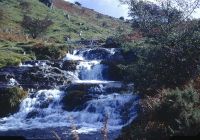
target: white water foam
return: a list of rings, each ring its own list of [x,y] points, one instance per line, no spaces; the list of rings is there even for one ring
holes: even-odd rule
[[[63,60],[63,61],[70,60],[84,60],[84,58],[82,56],[78,55],[76,55],[77,51],[78,50],[74,50],[73,53],[74,54],[72,54],[68,52]]]
[[[101,62],[102,61],[98,61],[94,60],[95,61],[85,61],[79,62],[81,63],[77,66],[77,70],[79,74],[80,78],[80,80],[103,80],[103,77],[102,72],[104,68],[104,65],[100,64]]]
[[[38,128],[67,127],[74,125],[79,129],[75,130],[79,133],[88,133],[93,132],[100,131],[103,126],[105,116],[108,116],[108,131],[118,130],[129,123],[135,118],[136,114],[135,106],[136,102],[134,100],[135,96],[131,93],[124,94],[114,93],[107,95],[99,94],[95,98],[90,100],[84,105],[84,109],[77,111],[73,111],[69,112],[62,109],[61,101],[63,97],[66,93],[57,89],[53,89],[49,90],[41,90],[35,93],[30,93],[29,97],[22,101],[19,112],[8,117],[0,119],[0,131],[17,130],[24,130]],[[102,73],[105,67],[101,64],[101,60],[86,61],[83,56],[83,52],[77,53],[77,49],[71,55],[69,52],[63,60],[81,60],[75,72],[66,72],[74,79],[73,83],[98,84],[105,84],[114,88],[122,85],[121,83],[117,84],[113,81],[104,81]],[[101,85],[97,88],[92,89],[105,92],[105,86]],[[128,111],[126,105],[128,102],[132,106]],[[109,49],[111,55],[115,53],[115,49]],[[124,115],[122,113],[125,109],[130,116]],[[73,123],[71,122],[69,118],[73,118]],[[42,68],[46,66],[41,64]],[[127,119],[123,120],[125,116]]]
[[[131,94],[126,94],[122,95],[115,93],[108,95],[99,95],[98,99],[93,99],[87,102],[84,110],[80,111],[70,112],[62,110],[62,106],[60,102],[64,94],[65,93],[56,89],[51,90],[41,90],[34,94],[34,97],[31,93],[29,97],[22,101],[19,112],[11,116],[0,119],[0,131],[17,130],[21,129],[24,130],[37,128],[60,127],[69,127],[72,125],[76,125],[78,129],[77,132],[82,133],[87,133],[99,130],[103,127],[103,123],[105,115],[108,115],[109,120],[108,121],[108,130],[113,131],[111,130],[121,129],[124,125],[122,118],[121,120],[120,112],[124,104],[130,101],[134,98]],[[34,117],[27,118],[32,111],[38,112]],[[69,121],[68,117],[72,117],[74,124]],[[133,113],[136,110],[132,110]],[[131,116],[134,117],[136,116]]]

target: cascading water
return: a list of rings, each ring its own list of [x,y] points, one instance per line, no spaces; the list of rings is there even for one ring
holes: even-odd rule
[[[40,129],[51,128],[64,127],[68,128],[73,124],[68,118],[73,118],[73,122],[77,129],[76,131],[79,133],[85,133],[89,134],[92,132],[99,132],[103,126],[105,116],[109,117],[108,118],[108,128],[109,132],[111,131],[120,130],[123,126],[128,124],[134,119],[136,115],[136,111],[137,97],[130,92],[126,93],[111,92],[107,90],[109,89],[121,88],[122,84],[118,82],[104,80],[103,70],[108,66],[101,64],[101,59],[95,60],[88,60],[89,57],[84,54],[87,51],[87,55],[92,49],[87,50],[76,51],[72,54],[68,53],[63,61],[73,60],[74,61],[79,61],[75,71],[67,72],[74,76],[74,81],[71,83],[86,84],[95,84],[90,89],[88,94],[93,95],[91,100],[87,101],[83,106],[81,110],[67,111],[62,108],[63,104],[61,102],[66,93],[58,88],[56,89],[44,90],[40,90],[34,93],[29,93],[28,97],[22,101],[19,112],[7,117],[0,119],[0,131],[19,130],[31,130],[36,128]],[[115,54],[114,49],[105,49],[111,55]],[[127,105],[129,105],[129,109],[127,109]],[[27,65],[20,65],[24,67]]]

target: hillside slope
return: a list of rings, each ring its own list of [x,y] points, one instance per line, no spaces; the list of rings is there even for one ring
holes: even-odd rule
[[[0,67],[8,65],[16,65],[25,60],[34,59],[40,59],[42,58],[37,58],[37,54],[34,54],[40,52],[35,49],[31,49],[30,53],[25,53],[24,44],[29,47],[40,46],[45,46],[48,51],[52,51],[48,53],[52,55],[55,46],[61,46],[66,45],[64,38],[65,36],[70,37],[72,41],[83,39],[105,39],[109,36],[113,35],[117,31],[130,32],[131,28],[129,24],[121,20],[101,14],[90,9],[75,5],[76,4],[69,3],[62,0],[54,0],[54,4],[53,8],[50,8],[38,0],[0,0]],[[35,39],[34,39],[22,28],[21,23],[23,19],[24,15],[31,17],[34,19],[43,19],[47,16],[53,23],[48,29],[48,30]],[[82,35],[80,38],[79,34],[82,30]],[[39,56],[46,55],[47,54],[42,54]],[[6,55],[10,53],[10,56]],[[51,47],[49,50],[49,45]],[[61,50],[56,50],[59,52]],[[31,51],[35,50],[36,52]]]
[[[0,29],[2,30],[9,29],[15,32],[20,33],[23,31],[20,25],[24,14],[36,18],[43,18],[47,16],[52,20],[54,24],[49,29],[45,35],[49,38],[54,38],[62,42],[64,35],[69,35],[73,38],[77,39],[79,38],[78,34],[81,30],[83,33],[83,38],[105,38],[111,35],[118,29],[123,29],[128,31],[130,30],[130,26],[123,22],[118,19],[103,15],[92,10],[87,8],[82,7],[66,2],[62,0],[54,0],[54,7],[52,10],[38,0],[23,0],[30,4],[29,10],[24,11],[22,6],[20,4],[22,0],[6,0],[8,1],[0,1],[1,8],[6,15],[5,19],[1,22]]]

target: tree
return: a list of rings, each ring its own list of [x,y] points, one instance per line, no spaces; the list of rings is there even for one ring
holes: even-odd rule
[[[38,0],[41,2],[45,4],[46,6],[51,7],[53,3],[53,0]]]
[[[77,6],[81,6],[81,3],[80,3],[76,1],[75,3]]]
[[[140,29],[140,30],[145,36],[152,37],[160,38],[160,37],[164,38],[168,35],[173,31],[177,29],[176,27],[180,25],[180,23],[182,23],[186,21],[190,18],[192,13],[197,9],[200,3],[200,0],[192,0],[188,1],[184,0],[157,0],[157,3],[153,3],[145,0],[119,0],[123,3],[125,3],[129,5],[129,10],[130,8],[129,14],[133,19],[133,28],[135,28]],[[188,27],[188,24],[183,25]]]
[[[53,22],[46,17],[46,18],[39,20],[41,19],[34,19],[28,16],[24,16],[23,20],[21,24],[22,26],[32,37],[33,38],[35,39],[36,38],[41,34],[47,30],[49,26],[53,24]]]
[[[124,17],[122,15],[119,19],[124,21]]]

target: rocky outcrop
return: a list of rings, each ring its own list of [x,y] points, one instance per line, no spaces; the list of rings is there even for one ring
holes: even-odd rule
[[[0,83],[4,84],[2,85],[7,85],[11,79],[15,79],[19,84],[21,86],[24,88],[29,89],[27,88],[40,89],[44,89],[42,88],[48,89],[53,88],[57,85],[62,85],[69,80],[70,80],[70,78],[64,71],[59,68],[57,68],[60,66],[59,63],[53,63],[47,62],[40,65],[40,64],[36,66],[36,62],[28,62],[30,63],[26,63],[31,65],[31,67],[27,66],[17,67],[7,67],[0,69]],[[53,67],[55,66],[59,66],[57,67]]]

